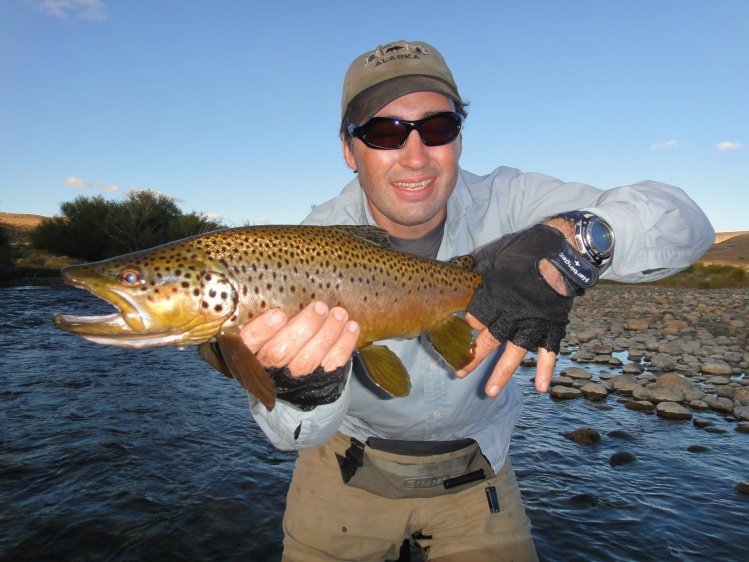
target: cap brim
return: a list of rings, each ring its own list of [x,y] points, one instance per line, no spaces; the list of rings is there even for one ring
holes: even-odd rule
[[[422,75],[399,76],[377,84],[363,91],[354,98],[349,105],[347,112],[350,122],[357,126],[363,125],[384,107],[394,100],[408,94],[425,91],[439,93],[458,103],[462,103],[460,96],[454,88],[438,78]]]

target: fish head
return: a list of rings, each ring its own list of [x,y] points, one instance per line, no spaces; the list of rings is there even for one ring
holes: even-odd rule
[[[118,312],[103,316],[79,316],[56,314],[53,319],[58,328],[69,331],[96,343],[127,347],[180,346],[200,343],[210,340],[235,313],[238,301],[237,293],[229,279],[207,260],[203,261],[193,255],[188,260],[167,247],[162,247],[89,264],[69,266],[62,270],[63,280],[72,286],[85,289],[114,306]]]

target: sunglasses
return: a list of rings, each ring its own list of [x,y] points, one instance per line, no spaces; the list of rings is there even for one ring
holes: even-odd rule
[[[452,142],[460,133],[464,120],[463,116],[455,112],[443,112],[415,121],[407,121],[399,119],[380,117],[374,117],[359,128],[350,123],[347,130],[351,136],[358,138],[367,146],[374,149],[391,150],[403,148],[412,130],[418,131],[424,146],[440,146]]]

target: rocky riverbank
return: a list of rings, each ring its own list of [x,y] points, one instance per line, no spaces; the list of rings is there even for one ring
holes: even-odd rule
[[[582,399],[598,401],[611,397],[627,408],[668,419],[691,420],[697,429],[717,433],[727,430],[715,427],[710,418],[718,415],[733,424],[737,432],[749,434],[749,290],[708,290],[674,289],[644,286],[601,285],[576,300],[561,352],[580,366],[564,368],[553,380],[550,395],[553,400]],[[594,428],[581,428],[564,436],[583,445],[595,442],[601,437]],[[625,451],[622,457],[610,458],[612,465],[627,463],[636,459],[635,455]],[[749,496],[749,481],[736,483],[736,491]]]
[[[655,410],[664,417],[690,418],[692,412],[710,409],[729,415],[749,425],[749,349],[747,336],[749,332],[749,290],[695,290],[652,287],[603,285],[576,300],[561,352],[580,364],[595,364],[597,368],[574,367],[564,370],[552,382],[552,398],[583,397],[597,401],[612,393],[632,398],[626,405],[632,409]]]

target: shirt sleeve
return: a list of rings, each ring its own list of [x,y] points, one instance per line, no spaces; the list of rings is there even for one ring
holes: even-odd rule
[[[312,411],[303,411],[283,401],[277,401],[274,407],[270,412],[254,395],[249,394],[250,410],[256,422],[268,438],[273,446],[282,450],[291,450],[308,448],[323,444],[333,436],[340,425],[347,410],[351,399],[350,381],[347,382],[341,395],[334,403],[316,406]],[[347,377],[351,376],[350,362]]]
[[[510,182],[508,195],[503,209],[504,219],[513,231],[522,229],[562,212],[573,210],[583,210],[591,212],[606,220],[614,230],[615,250],[611,266],[602,277],[622,282],[639,282],[656,280],[673,274],[691,265],[709,249],[715,240],[715,231],[704,213],[681,188],[653,181],[643,181],[630,185],[604,190],[580,183],[568,183],[539,173],[525,173],[517,176]]]

